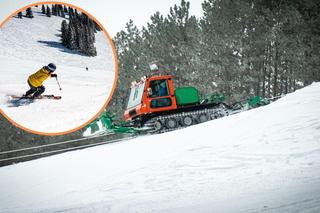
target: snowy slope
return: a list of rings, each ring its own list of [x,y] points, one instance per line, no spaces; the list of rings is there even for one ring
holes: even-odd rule
[[[11,166],[0,168],[0,212],[153,212],[261,212],[320,212],[320,83],[315,83],[266,106],[176,131],[158,135],[141,137],[128,141],[71,152]]]
[[[41,14],[38,8],[33,8],[35,17],[32,19],[24,18],[21,20],[15,17],[10,19],[0,30],[0,76],[0,107],[2,111],[12,119],[26,128],[42,132],[60,132],[69,130],[80,126],[92,118],[103,106],[109,97],[115,77],[115,68],[114,57],[111,45],[103,31],[96,34],[96,45],[98,56],[94,57],[88,57],[67,49],[60,44],[60,29],[63,18],[53,16],[49,18]],[[63,96],[60,101],[45,100],[37,101],[28,106],[18,107],[9,107],[7,100],[7,95],[14,94],[20,95],[30,88],[26,82],[29,75],[37,71],[43,66],[52,62],[56,63],[58,77],[62,90],[60,91],[56,81],[54,78],[48,80],[43,83],[46,88],[45,94],[54,94]],[[87,72],[85,67],[89,67]]]

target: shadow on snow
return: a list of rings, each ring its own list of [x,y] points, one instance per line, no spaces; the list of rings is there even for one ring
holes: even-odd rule
[[[69,54],[73,54],[82,56],[86,56],[87,57],[86,55],[75,50],[71,50],[63,46],[60,42],[52,41],[43,41],[39,40],[38,42],[42,44],[44,44],[49,47],[57,48],[58,49],[62,52],[69,53]]]

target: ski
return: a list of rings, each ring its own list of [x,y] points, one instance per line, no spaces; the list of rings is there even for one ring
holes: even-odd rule
[[[35,102],[36,100],[47,99],[55,100],[59,100],[63,97],[59,96],[53,95],[42,95],[35,98],[26,96],[12,95],[8,95],[8,107],[16,107],[25,106]]]
[[[41,95],[35,98],[28,96],[23,96],[13,95],[9,95],[9,98],[14,99],[51,99],[58,100],[62,98],[61,96],[51,95]]]

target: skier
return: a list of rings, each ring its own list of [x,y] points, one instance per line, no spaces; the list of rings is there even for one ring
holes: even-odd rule
[[[42,85],[44,81],[50,77],[57,77],[57,74],[52,74],[56,69],[56,65],[53,63],[51,63],[46,66],[42,67],[40,70],[33,74],[28,77],[28,81],[27,81],[30,88],[23,96],[25,97],[29,97],[34,98],[38,97],[45,91],[45,87]]]

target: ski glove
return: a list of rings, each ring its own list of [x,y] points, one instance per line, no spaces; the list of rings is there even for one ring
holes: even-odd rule
[[[51,74],[51,77],[57,77],[57,74]]]

